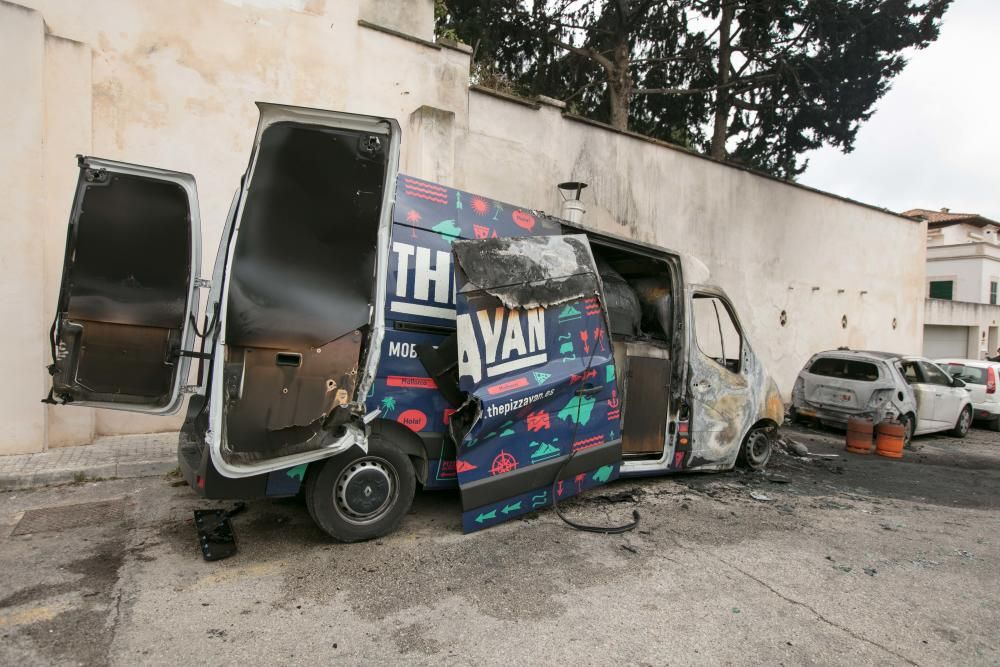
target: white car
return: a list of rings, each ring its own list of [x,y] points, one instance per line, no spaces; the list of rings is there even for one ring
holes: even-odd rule
[[[976,420],[988,421],[991,429],[995,431],[1000,431],[1000,393],[998,393],[998,379],[1000,379],[1000,363],[982,360],[958,359],[941,359],[936,362],[954,378],[962,380],[970,391],[974,411],[973,415]]]
[[[852,416],[867,417],[877,423],[887,419],[897,419],[904,424],[907,445],[913,436],[949,430],[956,437],[964,437],[972,422],[974,410],[969,389],[962,380],[951,377],[945,370],[926,358],[885,352],[838,349],[815,354],[805,365],[797,379],[792,392],[792,416],[795,421],[814,420],[822,423],[844,427]]]

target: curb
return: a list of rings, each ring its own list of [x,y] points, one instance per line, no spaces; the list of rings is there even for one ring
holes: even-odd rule
[[[92,481],[113,478],[120,479],[159,476],[170,472],[178,466],[175,455],[168,458],[143,461],[116,462],[73,468],[68,468],[16,474],[0,474],[0,492],[66,484],[83,481]]]

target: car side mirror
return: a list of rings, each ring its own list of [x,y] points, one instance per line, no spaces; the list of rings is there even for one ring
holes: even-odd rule
[[[957,378],[953,378],[952,382],[952,386],[955,387],[962,388],[966,386],[966,383],[962,380]]]

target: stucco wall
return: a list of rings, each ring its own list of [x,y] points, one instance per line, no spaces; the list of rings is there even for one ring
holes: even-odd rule
[[[558,210],[557,182],[587,180],[588,224],[700,255],[737,304],[745,328],[786,394],[801,363],[816,350],[844,345],[914,352],[920,350],[924,272],[924,227],[904,219],[564,117],[557,106],[521,104],[469,90],[469,50],[430,43],[432,0],[178,0],[167,4],[142,0],[18,0],[23,7],[0,0],[0,48],[14,66],[0,73],[2,89],[18,91],[18,104],[0,105],[4,209],[0,208],[7,249],[0,270],[0,314],[9,325],[0,335],[4,349],[19,351],[6,362],[7,381],[0,390],[0,454],[89,441],[96,434],[173,429],[181,420],[69,408],[46,409],[39,401],[47,386],[45,341],[57,285],[65,224],[72,197],[76,152],[191,172],[198,180],[204,236],[204,273],[211,264],[228,204],[246,163],[256,119],[255,99],[396,117],[404,128],[402,166],[409,173],[550,211]]]

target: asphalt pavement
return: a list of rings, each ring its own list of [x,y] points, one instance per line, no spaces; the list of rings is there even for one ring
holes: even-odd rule
[[[240,551],[227,561],[204,562],[197,544],[191,510],[229,504],[199,500],[174,476],[92,482],[0,493],[0,664],[243,664],[341,663],[350,664],[712,664],[998,664],[1000,655],[1000,434],[974,429],[966,439],[924,437],[902,461],[845,454],[842,433],[791,428],[784,435],[836,460],[778,454],[766,474],[733,472],[617,482],[564,505],[571,517],[590,522],[624,523],[636,507],[642,516],[638,530],[617,537],[573,531],[549,510],[473,535],[461,535],[457,494],[420,494],[398,532],[380,540],[350,546],[331,542],[313,526],[301,500],[254,501],[235,521]]]

